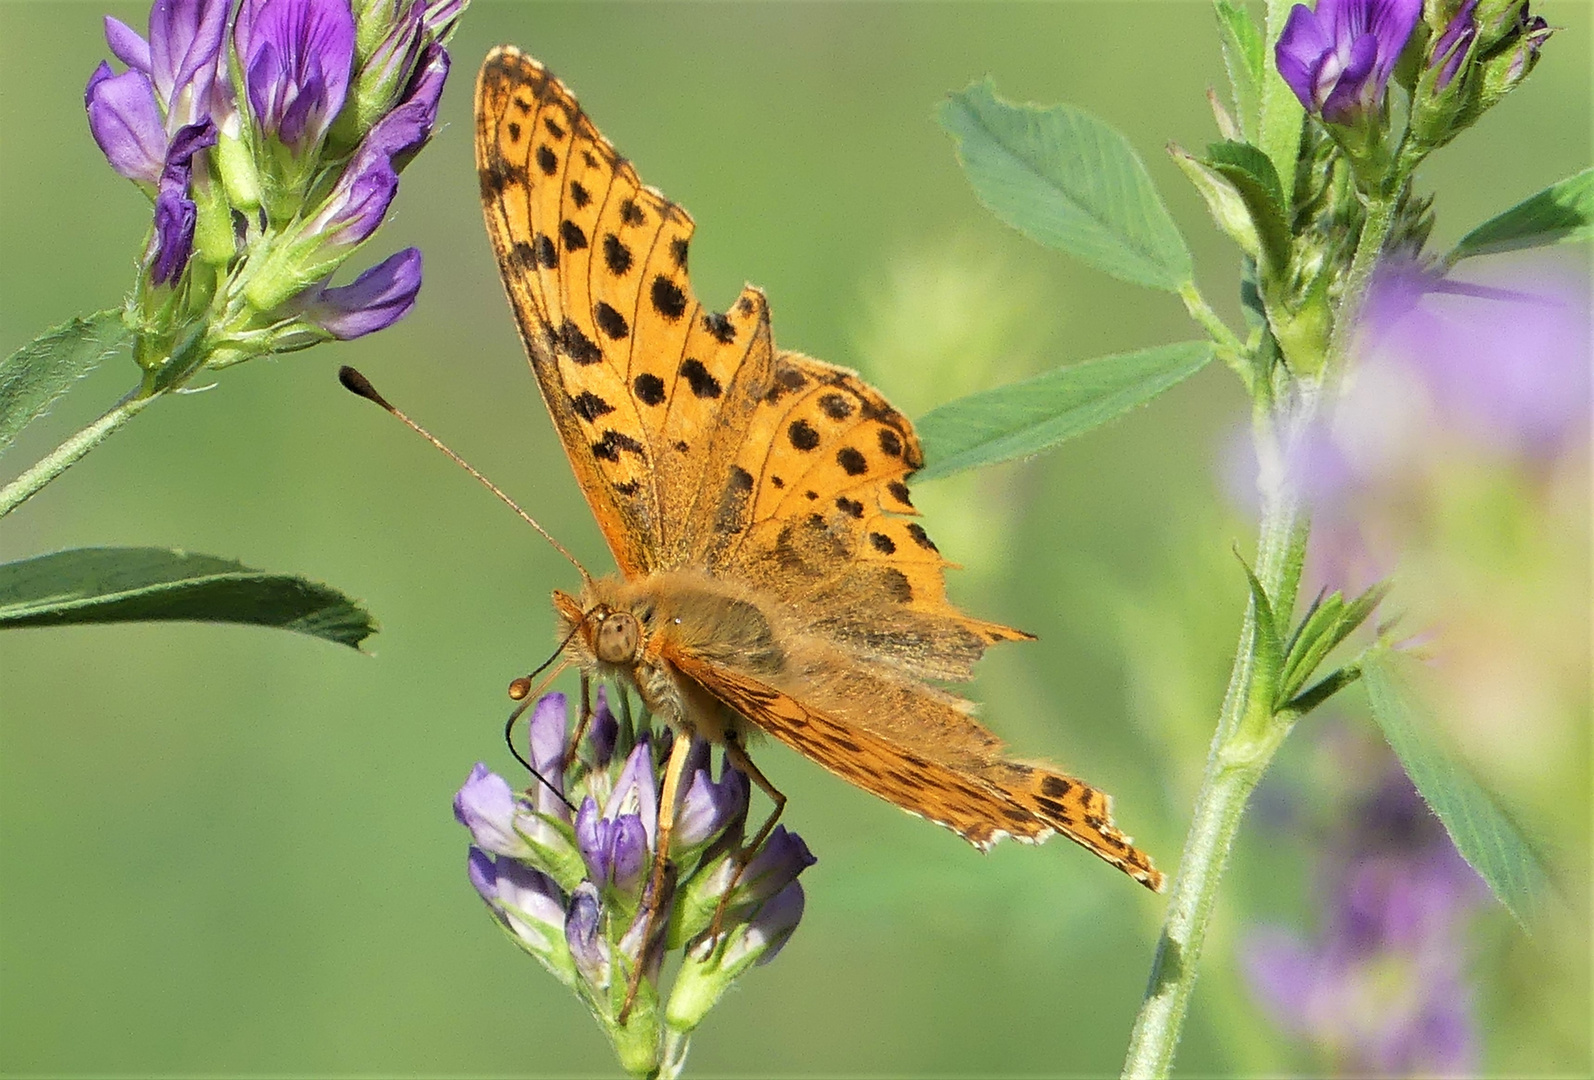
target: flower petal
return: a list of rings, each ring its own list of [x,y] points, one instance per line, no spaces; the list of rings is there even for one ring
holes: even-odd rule
[[[111,53],[130,68],[148,74],[151,66],[150,44],[136,31],[126,24],[111,16],[104,16],[104,31]]]
[[[476,846],[488,852],[519,858],[530,853],[530,848],[515,830],[516,806],[514,795],[507,781],[489,770],[485,764],[478,762],[454,798],[453,807],[456,820],[470,830]]]
[[[349,340],[384,329],[405,316],[413,306],[421,284],[422,257],[419,249],[411,247],[403,250],[364,272],[351,285],[323,289],[305,312],[305,319],[320,326],[338,340]],[[556,775],[545,774],[549,780],[556,780]]]
[[[153,184],[159,180],[166,154],[167,139],[150,80],[141,72],[132,70],[119,75],[110,75],[109,65],[102,63],[91,78],[86,91],[86,105],[91,133],[113,168],[124,177]]]

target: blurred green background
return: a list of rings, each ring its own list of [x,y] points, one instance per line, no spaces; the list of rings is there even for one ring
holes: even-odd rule
[[[494,929],[464,876],[467,834],[451,820],[449,798],[478,758],[512,776],[499,736],[507,682],[547,655],[550,587],[573,585],[568,567],[503,507],[397,424],[337,388],[335,366],[349,363],[511,492],[595,569],[611,565],[538,402],[481,229],[471,154],[470,89],[479,59],[493,43],[514,42],[549,63],[641,173],[695,215],[694,285],[707,304],[724,306],[746,280],[768,290],[779,343],[861,370],[912,416],[961,393],[1097,354],[1194,337],[1175,300],[1118,283],[1029,244],[978,207],[931,112],[944,94],[990,72],[1009,98],[1082,104],[1131,136],[1191,241],[1208,292],[1232,318],[1235,259],[1160,148],[1215,138],[1202,93],[1223,76],[1206,4],[530,4],[477,2],[463,22],[438,137],[411,167],[370,261],[409,243],[424,249],[427,281],[416,311],[393,331],[223,373],[214,390],[164,401],[3,523],[6,558],[96,544],[171,545],[319,578],[363,599],[383,625],[366,656],[286,633],[196,625],[11,631],[0,644],[0,1072],[22,1073],[610,1074],[612,1053],[582,1007]],[[773,746],[762,766],[792,798],[786,819],[816,851],[805,924],[777,964],[752,973],[699,1031],[690,1065],[697,1074],[1080,1074],[1116,1072],[1148,969],[1161,902],[1068,844],[978,853]],[[1251,530],[1221,499],[1217,461],[1246,406],[1217,365],[1144,411],[1037,461],[919,488],[931,532],[966,571],[952,575],[952,596],[975,613],[1038,632],[1039,643],[995,650],[973,689],[990,723],[1024,755],[1053,759],[1115,794],[1118,820],[1172,872],[1244,597],[1229,549]],[[85,127],[81,88],[105,50],[98,4],[0,4],[0,345],[6,352],[73,314],[115,305],[131,283],[149,204],[106,166]],[[1526,87],[1425,168],[1444,240],[1590,161],[1590,7],[1576,2],[1536,5],[1561,30]],[[1237,981],[1235,930],[1255,916],[1309,922],[1306,854],[1252,836],[1241,846],[1179,1061],[1184,1073],[1311,1070],[1313,1060],[1270,1028]],[[1492,1071],[1576,1074],[1588,1068],[1586,937],[1527,941],[1493,910],[1476,933],[1486,1060]],[[1572,759],[1571,797],[1534,807],[1528,826],[1572,848],[1572,906],[1586,913],[1587,737],[1550,751]],[[126,360],[103,368],[22,438],[3,467],[8,480],[134,382]],[[1305,731],[1286,749],[1280,775],[1308,775]],[[120,3],[112,13],[142,29],[147,8]]]

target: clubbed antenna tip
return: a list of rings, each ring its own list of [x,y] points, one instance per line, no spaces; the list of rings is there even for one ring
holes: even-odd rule
[[[346,389],[360,397],[366,398],[390,412],[394,411],[393,407],[374,387],[366,377],[355,368],[347,365],[340,367],[338,374],[339,381]]]

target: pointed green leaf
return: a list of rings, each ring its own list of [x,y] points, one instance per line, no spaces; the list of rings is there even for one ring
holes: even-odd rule
[[[1303,692],[1292,698],[1280,707],[1279,711],[1293,713],[1298,717],[1306,715],[1340,691],[1358,680],[1363,675],[1359,665],[1352,664],[1336,670]]]
[[[1524,835],[1497,802],[1466,769],[1445,751],[1433,732],[1433,722],[1417,700],[1400,669],[1404,661],[1387,650],[1381,650],[1361,665],[1374,717],[1419,792],[1441,820],[1462,856],[1479,872],[1502,903],[1525,927],[1552,895],[1549,879]]]
[[[1272,712],[1283,658],[1283,645],[1275,611],[1264,587],[1244,558],[1236,550],[1236,554],[1246,575],[1252,596],[1256,634],[1252,688],[1253,700],[1265,701]]]
[[[130,337],[118,311],[104,311],[57,326],[10,355],[0,366],[0,453],[4,452],[22,429],[43,413],[77,381],[123,347]]]
[[[1451,263],[1467,257],[1594,238],[1594,167],[1551,185],[1468,233],[1446,258]]]
[[[295,576],[263,573],[231,560],[161,548],[88,548],[67,550],[0,565],[0,627],[32,627],[111,622],[179,620],[252,624],[295,631],[354,647],[377,629],[371,616],[351,600],[330,587]]]
[[[1213,356],[1210,342],[1198,341],[1103,357],[1064,367],[1033,378],[952,401],[928,413],[917,425],[926,464],[917,475],[922,479],[944,476],[967,469],[1032,455],[1088,431],[1144,403],[1203,368]]]
[[[979,200],[999,218],[1039,243],[1062,250],[1117,278],[1175,293],[1192,275],[1191,259],[1184,241],[1133,148],[1121,134],[1087,112],[1070,106],[1014,105],[998,98],[989,79],[949,96],[940,109],[939,121],[958,143],[958,156]]]
[[[1279,690],[1281,699],[1295,696],[1329,653],[1365,622],[1389,591],[1389,583],[1382,583],[1369,589],[1348,604],[1338,592],[1319,599],[1303,619],[1286,649],[1286,657]]]
[[[1262,81],[1266,72],[1264,44],[1260,30],[1253,21],[1244,3],[1233,0],[1214,0],[1224,61],[1231,84],[1234,106],[1242,133],[1248,139],[1256,139],[1260,117],[1260,97]]]

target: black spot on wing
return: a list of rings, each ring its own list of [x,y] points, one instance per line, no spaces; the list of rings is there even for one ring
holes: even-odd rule
[[[572,251],[584,249],[588,246],[587,237],[581,228],[568,218],[560,223],[560,234],[566,250]]]
[[[864,512],[864,506],[860,501],[843,496],[837,498],[836,503],[837,508],[854,518],[862,519]]]
[[[633,199],[626,198],[620,205],[621,218],[624,224],[631,226],[639,226],[647,223],[647,217],[643,210],[637,206]]]
[[[675,282],[662,275],[656,275],[651,288],[651,298],[653,306],[658,313],[672,322],[679,319],[684,313],[686,308],[686,299],[683,291]]]
[[[557,248],[549,237],[543,233],[537,233],[534,238],[533,245],[537,261],[544,268],[552,269],[556,267],[558,262]]]
[[[871,532],[868,538],[874,549],[882,554],[889,555],[894,554],[896,550],[896,545],[889,536],[879,532]]]
[[[521,137],[522,131],[521,125],[517,122],[511,121],[506,126],[511,143],[518,143]]]
[[[641,455],[644,451],[643,446],[634,438],[612,429],[604,430],[600,439],[590,446],[595,457],[612,462],[618,461],[622,451]]]
[[[622,242],[616,234],[610,233],[604,236],[603,245],[605,263],[610,272],[617,276],[623,276],[631,268],[633,261],[632,253],[627,245]]]
[[[897,501],[903,505],[911,508],[912,504],[909,495],[909,490],[905,484],[900,481],[892,481],[887,486],[887,490]]]
[[[602,360],[602,350],[570,319],[566,317],[557,335],[557,346],[562,353],[578,364],[589,365]]]
[[[721,384],[697,358],[687,358],[680,366],[680,373],[687,381],[695,397],[707,399],[719,397],[722,392]]]
[[[597,395],[590,391],[584,391],[571,399],[572,409],[583,419],[591,423],[602,416],[615,411],[613,406]]]
[[[840,449],[837,453],[837,462],[848,475],[855,476],[861,475],[867,471],[868,467],[867,459],[861,452],[849,445]]]
[[[733,533],[740,531],[745,526],[747,505],[753,486],[753,476],[740,466],[732,466],[716,512],[713,526],[716,532]]]
[[[608,337],[614,340],[621,340],[627,337],[629,333],[629,328],[627,322],[620,312],[605,301],[599,301],[594,307],[594,318],[598,325]]]
[[[723,344],[729,344],[734,342],[737,330],[724,313],[710,313],[703,316],[703,326],[714,338]]]
[[[546,175],[551,176],[558,172],[559,162],[557,155],[546,146],[539,146],[535,153],[535,159],[540,169]]]
[[[850,417],[853,412],[852,403],[845,397],[839,393],[831,392],[821,396],[819,400],[820,407],[827,417],[836,421],[841,421]]]
[[[651,373],[641,373],[633,381],[633,389],[637,398],[645,404],[652,406],[657,406],[665,400],[666,394],[664,382],[658,376]]]
[[[927,534],[923,527],[916,522],[909,522],[906,526],[906,530],[917,545],[926,550],[934,552],[939,550]]]
[[[566,131],[551,117],[544,117],[544,127],[553,138],[557,140],[561,140],[565,137]]]
[[[790,424],[787,431],[789,440],[794,448],[806,452],[811,451],[818,446],[820,439],[818,432],[805,420],[799,419]]]
[[[902,443],[898,434],[890,428],[882,426],[878,431],[878,439],[881,450],[889,456],[898,457],[902,455]]]
[[[578,209],[586,207],[591,201],[591,196],[587,189],[578,181],[571,181],[570,190],[572,200]]]
[[[671,240],[670,245],[670,255],[677,268],[684,270],[687,264],[689,243],[685,238],[678,237]]]
[[[511,257],[515,264],[522,269],[529,270],[535,270],[538,264],[538,257],[534,245],[523,240],[516,240],[511,250]]]

